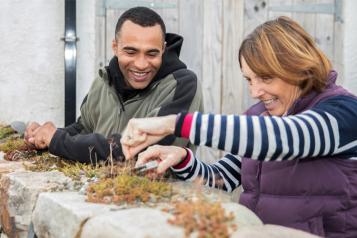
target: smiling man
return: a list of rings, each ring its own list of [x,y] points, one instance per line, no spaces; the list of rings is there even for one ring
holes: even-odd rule
[[[186,65],[179,59],[183,38],[175,34],[166,33],[165,24],[159,15],[151,9],[144,7],[136,7],[128,10],[121,15],[116,25],[115,38],[112,43],[114,56],[107,67],[99,70],[99,77],[95,79],[87,95],[84,99],[81,108],[81,115],[77,122],[65,128],[56,128],[52,122],[47,122],[42,126],[37,123],[31,123],[28,127],[25,134],[25,140],[39,149],[48,148],[51,153],[72,160],[83,162],[90,162],[96,159],[101,160],[107,159],[110,154],[116,159],[122,158],[122,154],[120,142],[121,133],[130,119],[174,114],[183,111],[202,111],[202,95],[201,88],[195,74],[187,69]],[[173,144],[183,146],[187,144],[187,140],[177,139],[173,137],[166,137],[159,144]]]

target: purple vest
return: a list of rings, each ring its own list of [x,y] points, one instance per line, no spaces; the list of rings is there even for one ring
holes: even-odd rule
[[[333,237],[357,237],[357,161],[335,158],[318,158],[278,162],[260,162],[246,158],[242,159],[242,180],[243,192],[240,197],[240,203],[248,207],[259,216],[264,223],[282,225],[307,231],[320,236]],[[292,115],[309,109],[318,103],[332,96],[343,95],[353,96],[347,91],[335,84],[337,73],[333,70],[329,75],[327,88],[321,93],[313,92],[297,100],[287,114]],[[245,114],[250,115],[260,115],[266,110],[261,102],[250,108]]]

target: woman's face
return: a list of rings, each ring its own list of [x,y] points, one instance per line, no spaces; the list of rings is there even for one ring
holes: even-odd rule
[[[243,76],[248,80],[250,93],[252,97],[259,100],[263,102],[267,111],[273,116],[281,116],[285,115],[296,99],[301,95],[301,91],[299,87],[288,83],[279,78],[261,78],[254,73],[249,67],[243,56],[241,62]]]

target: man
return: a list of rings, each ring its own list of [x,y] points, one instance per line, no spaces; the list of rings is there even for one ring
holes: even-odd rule
[[[202,111],[202,97],[201,88],[195,74],[187,69],[186,65],[178,58],[184,38],[178,35],[166,33],[164,22],[158,14],[149,8],[141,7],[135,7],[124,12],[117,22],[112,48],[115,56],[111,60],[108,66],[99,71],[99,76],[93,83],[81,106],[81,115],[76,123],[62,129],[57,129],[52,122],[47,122],[41,126],[37,123],[31,123],[25,131],[25,141],[39,149],[48,148],[52,154],[72,160],[83,162],[93,162],[97,160],[105,160],[110,154],[116,159],[122,159],[122,154],[120,142],[120,134],[124,129],[128,121],[132,118],[149,117],[176,114],[183,110],[192,111]],[[166,137],[159,144],[173,144],[182,146],[186,145],[187,141],[173,137]]]

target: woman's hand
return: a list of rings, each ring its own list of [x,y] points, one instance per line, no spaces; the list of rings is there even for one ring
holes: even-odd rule
[[[122,145],[122,149],[126,159],[132,159],[135,155],[148,146],[157,142],[166,136],[174,133],[176,119],[176,115],[170,115],[162,117],[142,118],[138,119],[136,118],[132,119],[128,122],[127,126],[122,135],[121,143]]]
[[[138,155],[138,159],[135,166],[139,166],[144,164],[152,160],[158,160],[159,162],[158,169],[157,167],[157,172],[159,175],[162,174],[171,167],[176,165],[180,163],[182,160],[186,158],[187,154],[187,153],[186,149],[180,147],[174,146],[169,146],[153,145],[155,146],[150,146],[147,150],[143,152]]]

